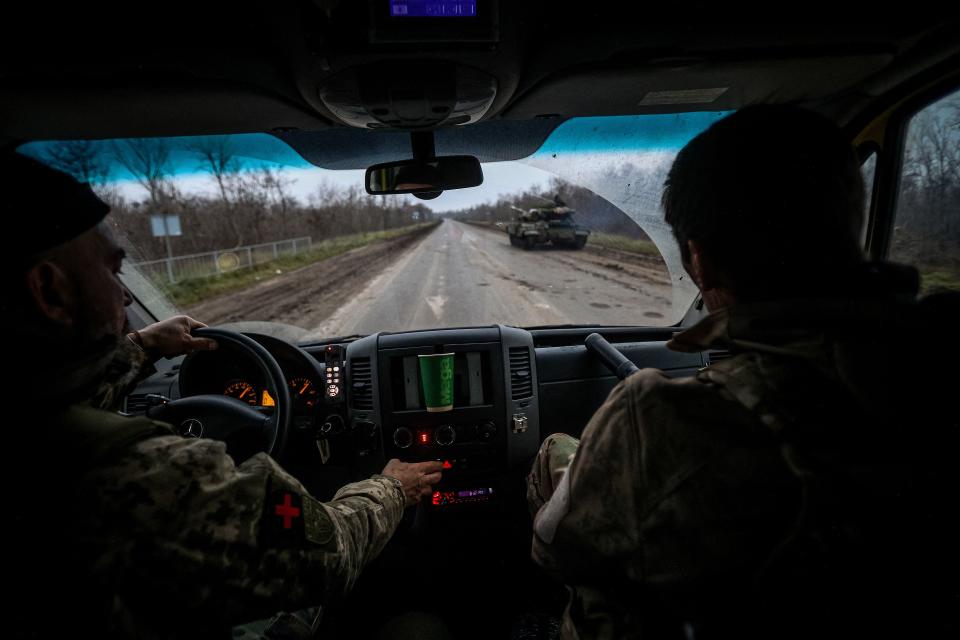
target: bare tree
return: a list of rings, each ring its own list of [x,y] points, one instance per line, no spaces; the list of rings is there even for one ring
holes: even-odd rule
[[[190,145],[191,150],[201,157],[201,168],[210,173],[216,183],[223,209],[226,225],[230,228],[234,241],[234,246],[241,246],[245,240],[244,226],[236,213],[237,204],[242,200],[244,191],[243,178],[240,174],[242,166],[228,136],[208,136],[195,138]]]
[[[942,104],[919,113],[911,123],[906,144],[907,152],[904,164],[902,197],[898,212],[898,223],[902,228],[931,237],[953,231],[950,227],[958,203],[957,198],[960,187],[960,123],[957,116],[960,112],[960,100],[949,100]]]
[[[92,140],[56,141],[45,148],[44,159],[47,164],[70,174],[80,181],[96,186],[101,186],[107,181],[109,174],[109,163],[104,153],[103,143]]]
[[[960,223],[957,214],[960,209],[960,94],[954,94],[928,107],[915,115],[908,128],[896,220],[890,253],[892,259],[918,265],[921,269],[948,268],[958,273],[960,261],[956,248],[960,242]]]
[[[278,206],[282,215],[286,215],[289,209],[294,203],[294,199],[289,195],[288,188],[296,182],[284,174],[283,170],[279,168],[273,168],[263,165],[257,173],[257,177],[260,187],[264,192],[268,200],[274,201]]]
[[[190,149],[202,158],[202,168],[209,171],[217,184],[219,193],[224,202],[230,202],[231,196],[228,181],[229,177],[237,174],[241,166],[228,136],[208,136],[194,138],[190,144]]]
[[[136,138],[113,142],[113,151],[115,156],[120,163],[148,193],[150,204],[158,210],[177,198],[177,191],[170,178],[172,172],[171,161],[171,149],[167,140],[159,138]]]

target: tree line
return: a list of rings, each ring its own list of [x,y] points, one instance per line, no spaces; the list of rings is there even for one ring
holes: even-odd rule
[[[910,123],[907,133],[900,188],[890,257],[903,262],[951,268],[960,279],[960,93],[956,93],[916,114]]]
[[[183,235],[170,238],[174,256],[192,254],[307,236],[315,242],[342,235],[386,230],[437,219],[430,207],[395,196],[368,196],[360,187],[340,188],[328,183],[320,183],[305,202],[291,194],[293,181],[283,169],[271,165],[245,166],[226,135],[192,139],[187,147],[196,160],[196,168],[210,177],[214,188],[212,194],[185,193],[176,180],[172,146],[163,138],[147,138],[112,141],[63,141],[44,146],[42,160],[90,184],[113,209],[108,219],[137,261],[167,257],[164,239],[152,235],[151,214],[179,215]],[[119,164],[145,192],[146,198],[134,201],[120,192],[110,168]]]

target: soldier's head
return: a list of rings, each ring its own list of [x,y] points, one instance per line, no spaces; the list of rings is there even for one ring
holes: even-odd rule
[[[4,253],[8,287],[3,300],[4,324],[7,328],[28,329],[52,340],[68,342],[78,348],[109,336],[116,337],[124,333],[126,326],[125,306],[133,300],[118,277],[124,254],[103,219],[110,209],[85,185],[70,176],[19,154],[8,154],[0,158],[0,173],[8,215],[6,222],[11,240]]]
[[[677,156],[667,178],[662,201],[666,218],[678,241],[685,268],[702,291],[708,307],[713,309],[738,302],[830,295],[852,266],[863,260],[857,239],[863,219],[864,191],[858,160],[847,138],[832,122],[812,112],[792,106],[750,106],[722,119],[692,140]]]

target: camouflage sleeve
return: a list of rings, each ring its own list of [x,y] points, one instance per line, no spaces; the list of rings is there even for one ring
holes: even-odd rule
[[[157,371],[144,351],[130,340],[125,337],[117,341],[117,347],[104,375],[103,380],[91,397],[90,406],[110,411],[116,411],[120,409],[123,398],[131,392],[137,384]]]
[[[576,455],[547,502],[538,511],[534,519],[533,559],[550,573],[570,583],[576,583],[590,576],[615,576],[623,574],[625,559],[633,556],[640,547],[639,535],[640,501],[637,462],[640,458],[640,447],[631,407],[630,388],[641,374],[636,375],[616,386],[585,428]]]
[[[780,484],[785,482],[779,451],[749,412],[709,385],[692,378],[671,379],[659,370],[644,369],[619,384],[589,422],[572,463],[545,505],[538,512],[534,521],[533,557],[541,566],[569,584],[588,585],[621,583],[688,584],[709,573],[724,570],[750,554],[749,545],[769,544],[769,531],[782,525],[772,505],[783,501]]]
[[[575,456],[580,441],[564,433],[554,433],[547,437],[542,444],[535,459],[530,472],[527,477],[527,501],[531,516],[536,517],[537,512],[546,504],[553,495],[560,484]]]
[[[205,620],[233,624],[321,603],[350,589],[365,565],[378,554],[392,536],[405,508],[400,481],[380,475],[343,487],[329,503],[319,503],[269,456],[261,453],[236,467],[221,442],[168,436],[142,441],[114,467],[100,471],[92,480],[100,493],[97,503],[108,507],[98,515],[107,529],[123,529],[123,542],[106,551],[105,565],[114,567],[124,588],[122,595],[131,610],[159,601]]]

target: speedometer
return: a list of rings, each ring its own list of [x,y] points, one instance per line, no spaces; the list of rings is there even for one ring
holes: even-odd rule
[[[258,395],[253,385],[248,382],[242,380],[238,380],[229,384],[224,391],[224,395],[236,398],[253,406],[258,406],[259,402]]]
[[[316,387],[311,379],[304,377],[299,377],[287,381],[290,388],[292,397],[307,406],[311,408],[315,406],[319,395]]]

